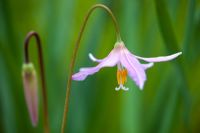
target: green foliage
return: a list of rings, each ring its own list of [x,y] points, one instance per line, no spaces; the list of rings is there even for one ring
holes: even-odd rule
[[[39,114],[39,124],[36,128],[32,128],[26,105],[22,84],[22,78],[21,71],[23,63],[23,45],[26,34],[31,30],[37,31],[41,37],[45,63],[45,69],[48,92],[48,100],[50,127],[52,133],[60,132],[69,67],[73,48],[85,15],[88,10],[93,4],[100,3],[106,4],[113,12],[117,19],[120,27],[122,39],[131,52],[146,57],[172,54],[179,51],[183,51],[183,55],[174,61],[166,63],[158,63],[152,68],[147,71],[147,80],[143,91],[140,91],[131,79],[128,79],[126,86],[131,89],[127,92],[121,91],[117,92],[113,89],[117,86],[116,75],[116,68],[106,68],[82,82],[73,81],[71,94],[70,98],[68,123],[66,132],[75,133],[141,133],[145,133],[192,132],[196,133],[200,131],[199,125],[200,121],[200,117],[199,113],[200,109],[200,84],[199,80],[200,70],[200,56],[199,52],[200,48],[200,1],[190,0],[181,1],[179,0],[157,0],[153,1],[147,0],[139,1],[141,0],[91,0],[87,1],[75,0],[19,0],[15,1],[11,0],[0,0],[0,133],[30,133],[43,132],[43,124],[41,96],[41,84],[39,88],[40,101]],[[112,48],[116,41],[115,34],[115,30],[111,19],[103,10],[97,10],[90,18],[83,36],[75,65],[75,71],[84,66],[95,66],[88,58],[89,51],[99,58],[105,57]],[[30,48],[30,57],[33,62],[39,76],[36,45],[34,39]]]

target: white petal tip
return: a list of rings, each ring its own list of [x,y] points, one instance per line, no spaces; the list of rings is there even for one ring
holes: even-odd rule
[[[143,90],[144,86],[145,85],[140,85],[139,88],[141,90]]]
[[[95,62],[97,61],[95,57],[90,53],[88,55],[91,60]]]
[[[92,53],[89,53],[88,55],[91,61],[92,60],[94,62],[98,62],[98,63],[102,62],[102,59],[98,59],[93,56]]]
[[[178,52],[177,55],[178,56],[182,54],[182,52]]]
[[[146,69],[150,68],[154,66],[154,63],[152,61],[151,63],[145,64],[143,64],[144,68]]]
[[[149,67],[151,67],[155,64],[151,62],[150,64],[149,62]]]

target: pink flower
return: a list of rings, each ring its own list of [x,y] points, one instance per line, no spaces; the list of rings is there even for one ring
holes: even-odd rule
[[[112,67],[116,65],[117,65],[118,68],[117,73],[117,79],[119,86],[120,87],[116,87],[115,90],[120,90],[120,89],[124,90],[128,90],[128,88],[124,87],[124,83],[125,83],[127,78],[127,74],[129,75],[131,79],[135,81],[136,85],[142,90],[145,82],[146,80],[146,75],[145,70],[153,66],[154,64],[154,62],[162,62],[171,60],[182,54],[182,52],[178,52],[178,53],[172,55],[159,57],[151,58],[146,58],[137,56],[131,53],[125,46],[123,42],[117,42],[114,47],[114,49],[110,52],[108,56],[103,59],[97,59],[91,54],[89,54],[90,59],[95,62],[96,62],[100,63],[96,66],[95,67],[81,68],[79,72],[71,76],[73,80],[81,81],[85,79],[88,75],[91,75],[97,72],[102,68],[105,67]],[[138,59],[139,59],[149,63],[146,64],[141,64]]]

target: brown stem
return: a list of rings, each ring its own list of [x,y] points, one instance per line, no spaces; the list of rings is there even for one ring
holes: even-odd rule
[[[29,52],[28,48],[30,43],[29,44],[31,37],[35,37],[37,43],[35,44],[37,44],[38,54],[40,70],[42,85],[42,95],[43,109],[44,125],[44,131],[45,133],[49,133],[49,128],[48,117],[48,113],[47,96],[46,87],[45,78],[44,65],[43,60],[41,43],[40,38],[37,32],[32,31],[28,33],[25,40],[24,45],[25,61],[25,63],[29,63],[30,62],[29,57]]]
[[[71,87],[72,77],[72,75],[74,67],[75,61],[80,44],[80,41],[84,30],[87,22],[89,18],[89,17],[93,11],[97,8],[100,8],[106,10],[107,12],[111,17],[113,21],[115,27],[117,39],[117,41],[121,41],[121,38],[119,29],[118,24],[115,17],[110,9],[104,5],[100,4],[95,4],[97,5],[93,5],[89,10],[85,17],[83,24],[79,33],[79,35],[76,42],[72,57],[71,63],[69,69],[70,67],[69,73],[67,85],[66,96],[64,108],[63,118],[62,122],[61,133],[64,133],[65,127],[66,125],[67,115],[69,107],[69,99]]]

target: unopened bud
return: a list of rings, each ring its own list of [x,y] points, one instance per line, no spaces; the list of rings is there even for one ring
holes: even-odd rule
[[[28,109],[32,124],[34,127],[37,126],[38,120],[38,86],[37,81],[36,72],[32,63],[25,63],[24,65],[23,63],[22,74],[23,78],[23,82],[25,98]]]

